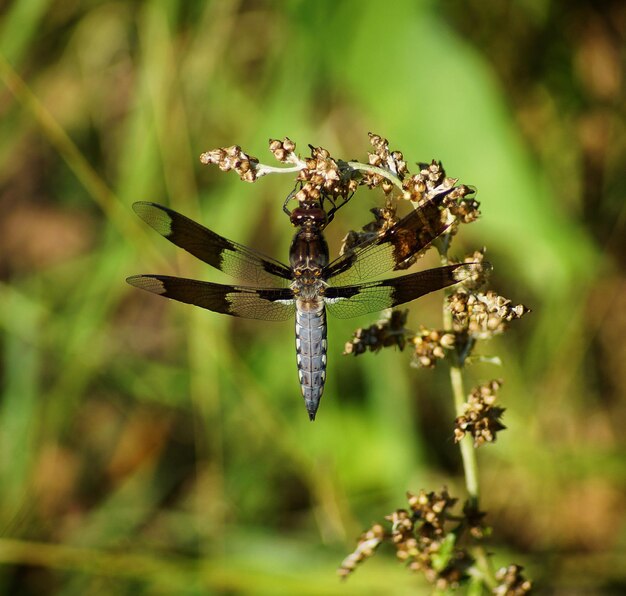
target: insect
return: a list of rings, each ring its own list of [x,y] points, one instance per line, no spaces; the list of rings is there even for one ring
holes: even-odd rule
[[[163,275],[138,275],[127,278],[128,283],[143,290],[218,313],[254,319],[281,321],[295,316],[296,356],[302,394],[310,420],[315,419],[326,380],[327,345],[326,310],[338,318],[350,318],[407,303],[426,294],[454,284],[469,276],[471,264],[449,265],[380,281],[362,282],[387,271],[405,269],[413,256],[446,231],[450,223],[442,220],[439,199],[433,198],[381,233],[356,244],[331,262],[323,231],[335,210],[325,211],[320,204],[299,206],[289,213],[291,222],[297,229],[290,247],[288,265],[225,238],[165,206],[148,202],[136,202],[132,208],[143,220],[168,240],[216,269],[255,285],[226,285]]]

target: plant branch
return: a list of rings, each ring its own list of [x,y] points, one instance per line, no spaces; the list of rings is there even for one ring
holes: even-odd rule
[[[259,163],[256,170],[256,176],[261,177],[273,173],[280,174],[295,173],[302,170],[307,166],[304,164],[300,164],[289,167],[277,167]]]
[[[470,505],[478,508],[479,488],[478,469],[476,451],[473,445],[472,437],[468,434],[461,439],[459,443],[465,478],[466,487],[468,492]],[[455,351],[450,369],[450,378],[456,417],[463,416],[466,397],[462,372],[464,359]],[[452,314],[447,305],[447,298],[450,294],[449,289],[445,294],[443,304],[443,314],[444,330],[452,333]],[[447,253],[449,242],[449,235],[447,235],[439,246],[442,265],[449,265]]]
[[[394,174],[389,170],[368,164],[366,164],[359,162],[351,161],[346,164],[353,169],[379,175],[385,178],[394,184],[399,189],[403,192],[405,190],[399,177]]]
[[[465,481],[471,505],[477,506],[479,495],[479,489],[478,470],[476,454],[471,435],[468,434],[461,439],[459,444],[465,476]],[[452,387],[455,410],[456,417],[463,415],[466,401],[465,394],[462,371],[462,367],[455,363],[450,368],[450,378]]]

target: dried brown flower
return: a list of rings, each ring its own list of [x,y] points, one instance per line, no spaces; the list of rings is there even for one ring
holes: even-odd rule
[[[429,164],[420,164],[421,171],[418,173],[403,180],[404,199],[420,204],[441,194],[448,195],[452,192],[455,186],[457,179],[447,177],[444,169],[441,163],[434,160]]]
[[[420,491],[417,495],[407,492],[407,497],[412,514],[404,510],[399,510],[385,518],[393,523],[392,535],[396,548],[396,555],[400,560],[409,561],[409,569],[423,572],[429,581],[434,582],[437,578],[432,557],[439,552],[443,540],[445,536],[444,527],[447,506],[454,506],[455,499],[450,499],[445,488],[440,495]]]
[[[486,249],[483,247],[482,249],[474,251],[473,253],[465,257],[463,261],[464,263],[473,264],[471,276],[467,276],[462,281],[462,285],[465,290],[477,290],[485,286],[489,279],[492,269],[492,267],[490,263],[484,260]]]
[[[446,205],[455,219],[457,224],[467,224],[471,223],[479,218],[480,214],[479,208],[481,204],[473,197],[466,196],[476,192],[471,187],[464,185],[460,185],[454,187],[446,196]]]
[[[479,540],[490,534],[491,529],[483,523],[487,513],[479,510],[476,502],[472,501],[466,501],[463,508],[463,514],[465,518],[465,523],[470,534],[474,539]]]
[[[409,509],[399,509],[384,518],[391,523],[391,532],[385,533],[379,525],[375,534],[364,534],[359,541],[356,551],[345,560],[339,570],[340,575],[345,576],[353,570],[357,563],[364,559],[362,555],[362,545],[372,538],[377,539],[376,546],[383,540],[389,541],[395,546],[397,558],[406,563],[410,570],[422,573],[429,582],[440,589],[456,586],[467,577],[468,570],[475,562],[466,549],[459,546],[460,528],[470,526],[470,520],[453,515],[452,510],[457,500],[451,497],[445,488],[440,493],[421,491],[417,494],[407,493]],[[470,510],[467,506],[463,510]],[[373,553],[371,547],[368,552]]]
[[[421,327],[419,332],[410,339],[414,346],[414,352],[413,367],[433,368],[438,360],[444,359],[448,351],[452,350],[455,345],[455,337],[453,333],[437,330],[428,329]]]
[[[408,172],[406,163],[400,151],[390,151],[388,141],[379,135],[369,132],[370,142],[374,149],[374,153],[368,153],[368,163],[372,166],[386,170],[401,180]],[[371,172],[366,172],[363,177],[363,183],[371,188],[378,186],[382,188],[385,193],[390,193],[393,188],[393,184],[386,178],[380,174]]]
[[[215,164],[223,171],[235,170],[243,181],[250,182],[254,182],[257,177],[257,168],[259,164],[258,159],[245,153],[238,144],[233,146],[215,149],[201,154],[200,160],[204,165]]]
[[[363,533],[359,539],[356,549],[345,558],[338,569],[338,574],[343,578],[347,577],[356,567],[360,563],[367,558],[372,556],[385,537],[385,532],[382,524],[374,524],[370,529]]]
[[[449,514],[448,510],[456,504],[457,499],[450,496],[445,486],[439,494],[433,492],[427,493],[422,489],[417,495],[407,491],[407,497],[410,508],[416,516],[424,522],[420,530],[421,535],[426,535],[430,538],[443,534],[444,526]]]
[[[278,161],[285,163],[293,163],[298,161],[299,159],[295,154],[296,144],[287,137],[285,137],[282,141],[275,139],[270,139],[269,144],[270,150]]]
[[[338,164],[330,155],[328,151],[321,147],[311,147],[311,157],[304,160],[305,167],[298,173],[298,181],[302,184],[302,188],[296,195],[296,199],[301,203],[318,201],[322,195],[333,197],[345,197],[350,194],[354,184],[350,184],[351,177],[342,177]]]
[[[456,443],[468,433],[474,438],[474,446],[478,447],[488,442],[495,442],[497,432],[506,428],[501,422],[501,417],[505,409],[494,405],[497,398],[497,392],[502,385],[502,380],[494,380],[476,387],[471,391],[462,416],[456,417],[454,434]]]
[[[384,233],[398,221],[395,205],[389,199],[384,208],[373,208],[369,210],[374,216],[374,220],[364,225],[361,231],[351,231],[344,237],[340,251],[341,255],[353,249],[360,244],[364,242],[369,241]]]
[[[405,346],[407,330],[406,331],[405,326],[408,314],[408,310],[392,310],[387,316],[381,319],[376,323],[367,328],[360,328],[356,330],[352,339],[345,344],[344,354],[353,354],[356,356],[365,353],[366,351],[377,352],[382,348],[395,346],[403,350]]]
[[[413,535],[414,523],[409,513],[403,509],[399,509],[384,518],[392,523],[391,537],[397,549],[397,556],[403,560],[416,553],[417,544]]]
[[[461,333],[467,333],[476,339],[486,339],[503,332],[510,321],[520,318],[531,310],[522,304],[513,306],[510,300],[499,295],[491,289],[485,293],[470,293],[464,288],[460,288],[448,297],[448,307],[452,314],[454,331]]]
[[[493,590],[493,594],[497,596],[523,596],[531,591],[533,584],[522,576],[523,567],[518,565],[512,564],[507,567],[500,568],[496,573],[496,580],[500,583]]]

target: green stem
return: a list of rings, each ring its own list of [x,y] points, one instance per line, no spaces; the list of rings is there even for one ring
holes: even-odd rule
[[[459,443],[465,478],[466,487],[468,492],[470,505],[478,508],[479,490],[478,468],[476,454],[471,435],[466,434]],[[455,351],[450,369],[450,375],[455,411],[455,415],[458,417],[464,414],[464,407],[466,403],[466,396],[463,378],[463,360]],[[447,299],[451,292],[447,290],[443,304],[443,319],[445,331],[452,332],[452,312],[446,307]],[[442,265],[449,265],[447,254],[449,243],[449,237],[444,237],[439,247]]]
[[[467,434],[460,440],[459,444],[465,477],[466,486],[471,504],[477,506],[479,494],[478,468],[477,464],[476,451],[473,445],[472,437]],[[450,368],[450,377],[452,388],[456,417],[461,416],[464,412],[464,407],[466,402],[462,371],[461,367],[455,363]]]
[[[481,581],[492,591],[498,583],[489,557],[481,545],[470,550],[475,562],[469,574]]]
[[[466,434],[459,443],[468,497],[468,505],[478,511],[479,491],[479,482],[476,452],[471,435]],[[492,590],[496,587],[497,583],[489,558],[483,547],[479,545],[472,549],[472,555],[475,561],[470,572],[472,579],[469,586],[468,594],[483,594],[483,585]],[[450,377],[456,417],[463,415],[466,402],[463,374],[463,367],[468,353],[462,354],[455,350],[450,368]],[[450,236],[446,235],[438,245],[441,261],[444,266],[449,264],[447,253],[450,242]],[[446,301],[444,297],[443,312],[444,329],[451,332],[453,328],[452,312],[446,307]],[[446,298],[452,293],[449,289],[446,293]]]

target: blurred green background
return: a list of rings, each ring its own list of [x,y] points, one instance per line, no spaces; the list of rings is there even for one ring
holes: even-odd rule
[[[484,218],[460,232],[456,254],[486,246],[494,269],[492,286],[534,312],[481,351],[502,357],[503,367],[480,364],[468,370],[468,384],[504,377],[501,398],[508,430],[479,453],[483,508],[489,512],[495,565],[519,562],[545,593],[617,594],[626,591],[626,456],[626,309],[624,189],[626,185],[625,3],[543,0],[426,2],[189,1],[19,0],[0,6],[0,594],[413,594],[427,591],[385,548],[341,585],[334,572],[363,529],[405,503],[405,490],[439,490],[444,483],[455,496],[464,497],[459,455],[452,438],[453,408],[445,370],[412,370],[409,354],[389,351],[356,359],[340,355],[353,329],[377,318],[330,322],[328,383],[316,423],[309,423],[298,389],[292,324],[234,320],[144,294],[123,283],[128,274],[159,272],[226,282],[226,278],[168,244],[139,221],[129,207],[136,199],[166,203],[226,236],[284,260],[292,231],[280,207],[293,182],[287,177],[267,177],[250,186],[231,174],[199,166],[199,153],[236,142],[268,164],[267,140],[288,135],[304,154],[308,143],[327,147],[335,157],[366,159],[368,130],[385,136],[410,162],[442,160],[448,174],[477,187]],[[348,229],[362,226],[383,197],[362,189],[327,231],[333,252]],[[411,325],[440,326],[440,294],[412,305]]]

